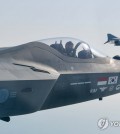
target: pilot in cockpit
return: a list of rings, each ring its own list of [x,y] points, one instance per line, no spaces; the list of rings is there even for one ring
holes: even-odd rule
[[[55,44],[51,44],[50,46],[58,51],[63,54],[71,57],[78,57],[76,55],[76,51],[78,47],[81,43],[79,42],[77,43],[75,47],[74,48],[74,44],[70,41],[68,41],[65,45],[65,49],[62,44],[62,40],[60,40],[60,43],[55,42]]]
[[[76,44],[75,48],[74,45],[74,44],[70,41],[66,43],[65,48],[65,52],[67,56],[74,57],[78,57],[76,55],[76,51],[78,47],[81,43],[80,42]],[[73,47],[74,47],[74,48],[73,49]]]
[[[83,50],[78,53],[78,58],[85,59],[89,59],[93,58],[92,52],[89,50]]]

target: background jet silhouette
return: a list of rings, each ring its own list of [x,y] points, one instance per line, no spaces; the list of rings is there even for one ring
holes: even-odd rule
[[[103,44],[109,43],[114,44],[116,46],[120,46],[120,38],[117,37],[111,34],[107,34],[108,40]]]

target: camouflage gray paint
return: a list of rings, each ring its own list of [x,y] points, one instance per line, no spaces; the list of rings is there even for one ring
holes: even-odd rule
[[[82,59],[70,57],[63,55],[54,49],[40,42],[32,42],[18,46],[4,49],[0,51],[0,111],[0,118],[7,121],[5,117],[26,114],[34,112],[41,110],[53,108],[68,105],[82,102],[104,97],[115,94],[120,92],[119,90],[120,78],[120,65],[119,61],[112,59],[108,57],[102,58]],[[113,82],[109,80],[112,78]]]

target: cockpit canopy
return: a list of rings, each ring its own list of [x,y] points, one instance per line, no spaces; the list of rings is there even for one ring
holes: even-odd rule
[[[60,53],[66,56],[77,58],[84,59],[88,59],[100,57],[105,57],[105,56],[101,54],[92,48],[85,42],[78,39],[70,38],[60,37],[62,38],[55,38],[45,39],[38,42],[40,42],[50,46],[51,47]]]

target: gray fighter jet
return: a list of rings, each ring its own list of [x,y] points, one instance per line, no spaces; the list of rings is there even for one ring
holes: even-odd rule
[[[1,49],[0,54],[0,119],[4,121],[10,121],[10,116],[22,115],[32,113],[38,111],[64,106],[96,99],[102,100],[102,98],[111,95],[115,94],[120,92],[120,62],[109,57],[105,56],[101,54],[96,51],[89,45],[83,41],[77,39],[71,38],[56,38],[52,39],[48,39],[39,41],[36,41],[13,47],[9,48],[5,48]]]
[[[117,37],[111,34],[107,34],[108,40],[108,41],[103,44],[109,43],[114,44],[116,46],[120,46],[120,38]]]

